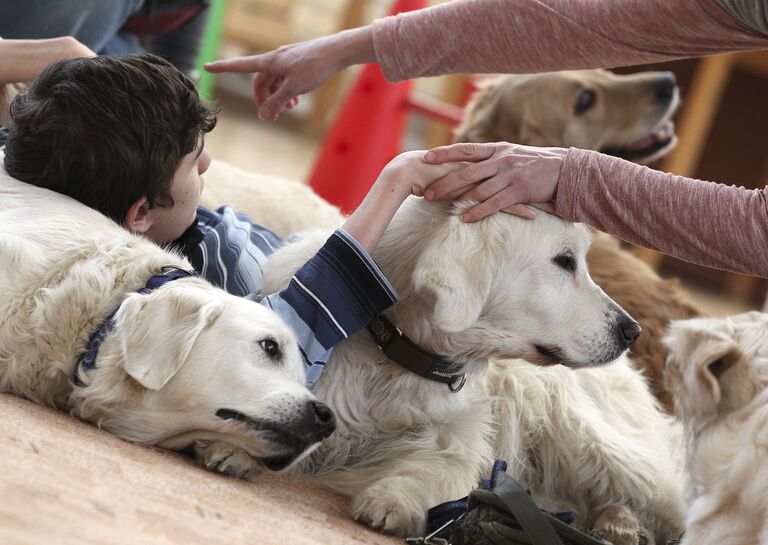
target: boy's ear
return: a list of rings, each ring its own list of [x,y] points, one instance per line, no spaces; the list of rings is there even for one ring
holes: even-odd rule
[[[135,233],[146,233],[152,225],[153,219],[148,199],[144,196],[133,203],[126,213],[125,218],[125,225],[128,230]]]

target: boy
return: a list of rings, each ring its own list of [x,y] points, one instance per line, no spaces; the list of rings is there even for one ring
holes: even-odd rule
[[[10,175],[22,181],[63,193],[101,212],[132,231],[181,251],[204,278],[238,296],[258,293],[261,288],[261,263],[283,243],[276,235],[226,206],[215,212],[198,206],[203,183],[201,176],[212,161],[203,144],[203,135],[215,127],[215,112],[201,101],[191,81],[166,61],[144,53],[136,56],[83,58],[55,63],[43,71],[12,104],[10,129],[6,143],[4,165]],[[294,329],[307,364],[308,386],[315,384],[333,345],[360,329],[397,300],[396,293],[370,256],[398,207],[408,195],[457,167],[453,165],[430,166],[422,161],[420,151],[398,156],[386,167],[362,204],[340,229],[331,236],[321,250],[297,272],[286,289],[260,300],[279,314]]]

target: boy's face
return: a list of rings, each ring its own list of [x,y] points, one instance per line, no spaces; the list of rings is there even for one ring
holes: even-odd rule
[[[203,186],[202,174],[209,168],[211,161],[211,156],[204,148],[202,137],[198,148],[184,157],[174,176],[170,193],[175,205],[170,208],[156,207],[151,210],[152,224],[144,234],[156,243],[165,243],[173,241],[180,237],[193,223],[196,219],[196,212]]]

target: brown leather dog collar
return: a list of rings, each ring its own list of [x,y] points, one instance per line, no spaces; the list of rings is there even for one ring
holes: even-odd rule
[[[380,314],[366,326],[378,346],[388,358],[406,369],[427,379],[446,384],[452,392],[458,392],[464,386],[466,379],[466,374],[456,372],[457,365],[421,348],[411,340],[384,315]]]

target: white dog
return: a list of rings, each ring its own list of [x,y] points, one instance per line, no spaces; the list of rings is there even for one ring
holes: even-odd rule
[[[688,494],[689,506],[683,545],[768,545],[768,315],[756,311],[728,318],[705,318],[674,322],[665,341],[670,349],[666,377],[668,385],[675,394],[676,408],[685,425],[687,445],[687,465],[690,475]]]
[[[102,215],[65,196],[18,182],[0,171],[0,391],[14,392],[37,402],[66,409],[129,440],[172,448],[185,448],[200,440],[220,440],[236,445],[271,469],[280,469],[296,460],[335,428],[333,413],[305,388],[303,364],[294,334],[273,312],[253,302],[230,295],[197,278],[187,277],[169,282],[147,294],[135,292],[166,267],[189,270],[189,262],[139,237],[134,236]],[[105,336],[92,369],[75,368],[92,334],[117,308],[112,329]]]
[[[683,505],[674,425],[658,409],[643,380],[622,355],[638,332],[637,325],[590,280],[584,260],[590,240],[586,228],[543,214],[531,222],[501,213],[474,225],[460,223],[456,208],[412,198],[400,209],[374,256],[402,298],[386,315],[419,346],[454,363],[447,373],[467,373],[466,384],[460,392],[416,375],[388,359],[364,331],[337,346],[314,392],[338,414],[339,430],[292,470],[350,497],[354,516],[382,530],[410,536],[422,532],[428,507],[467,495],[497,456],[509,461],[511,470],[545,507],[575,510],[580,525],[602,529],[619,543],[636,543],[638,538],[610,530],[631,509],[636,524],[647,528],[651,544],[677,535],[682,527]],[[327,238],[318,232],[275,253],[265,268],[265,293],[285,286],[293,273]],[[228,446],[214,443],[199,453],[205,462],[243,456]],[[252,474],[262,466],[240,466],[240,474]],[[518,360],[487,364],[501,358],[524,358],[541,366]],[[577,370],[617,360],[612,366]]]

